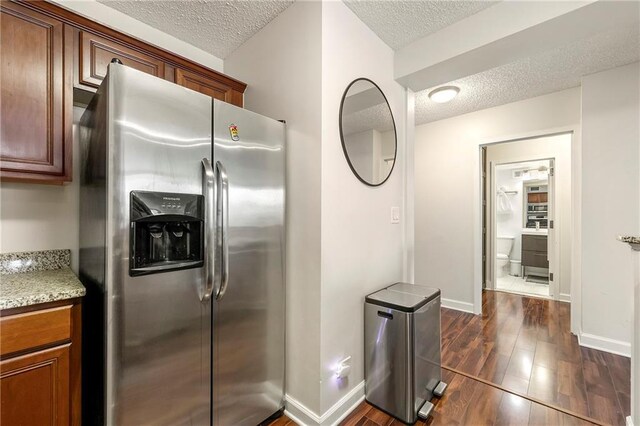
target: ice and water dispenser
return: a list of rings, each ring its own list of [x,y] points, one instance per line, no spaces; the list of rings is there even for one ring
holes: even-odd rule
[[[204,199],[203,195],[139,191],[131,191],[130,196],[130,263],[129,272],[131,276],[136,276],[199,267],[204,264]]]

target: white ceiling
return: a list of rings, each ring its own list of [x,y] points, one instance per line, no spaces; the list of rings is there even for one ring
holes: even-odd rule
[[[444,1],[394,0],[344,0],[345,4],[388,45],[395,50],[399,49],[422,37],[433,33],[443,28],[493,5],[496,1],[482,1],[478,0],[472,1],[448,0]]]
[[[245,0],[241,1],[201,0],[182,0],[160,1],[136,0],[97,0],[100,2],[129,16],[193,45],[205,51],[223,59],[262,28],[295,1],[293,0]]]
[[[579,86],[583,76],[630,63],[640,60],[640,32],[638,26],[634,25],[617,29],[569,44],[544,53],[447,83],[458,86],[461,90],[458,96],[451,102],[444,104],[436,104],[427,97],[432,88],[416,93],[416,123],[421,124],[550,93],[561,90]]]

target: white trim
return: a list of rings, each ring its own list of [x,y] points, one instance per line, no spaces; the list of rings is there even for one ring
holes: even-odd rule
[[[627,416],[626,419],[626,426],[634,426],[632,417],[631,416]]]
[[[365,393],[364,388],[366,382],[362,381],[328,410],[321,418],[321,425],[337,425],[353,411],[365,398]]]
[[[579,345],[607,352],[627,357],[631,357],[631,344],[628,342],[621,341],[585,333],[578,334]]]
[[[285,414],[297,423],[304,426],[319,425],[320,423],[320,417],[316,414],[310,409],[305,406],[294,398],[287,394],[285,398]]]
[[[441,300],[441,306],[447,308],[456,310],[470,313],[474,313],[474,304],[466,302],[443,298]]]
[[[287,394],[285,400],[285,414],[297,423],[306,426],[315,426],[336,425],[355,409],[365,398],[364,391],[365,382],[363,380],[346,394],[323,414],[319,416],[296,399]]]
[[[571,295],[569,294],[564,293],[560,293],[557,300],[562,302],[566,302],[570,303],[571,301]]]

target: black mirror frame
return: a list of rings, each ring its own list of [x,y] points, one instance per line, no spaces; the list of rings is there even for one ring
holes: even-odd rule
[[[364,77],[360,77],[352,81],[345,90],[342,97],[339,112],[339,128],[341,143],[344,155],[351,170],[358,180],[367,186],[376,187],[380,186],[386,182],[390,177],[394,170],[397,158],[398,143],[397,138],[397,130],[392,109],[384,93],[376,83],[369,79]],[[376,184],[368,182],[359,175],[353,165],[350,159],[346,148],[344,139],[342,121],[344,101],[351,86],[359,81],[367,81],[377,88],[382,95],[389,110],[392,119],[394,134],[394,154],[392,167],[385,179],[379,183]]]

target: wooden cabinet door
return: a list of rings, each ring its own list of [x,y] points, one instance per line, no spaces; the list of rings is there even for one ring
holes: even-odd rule
[[[120,44],[106,39],[94,34],[83,31],[79,31],[78,39],[79,59],[78,81],[76,85],[86,90],[87,88],[81,85],[89,86],[89,88],[97,88],[100,84],[106,75],[108,64],[115,58],[119,59],[123,64],[130,67],[157,77],[164,78],[165,70],[165,65],[163,61]]]
[[[241,107],[243,106],[243,95],[229,86],[221,82],[208,78],[187,70],[177,68],[175,72],[175,83],[206,95],[235,105]]]
[[[0,361],[0,425],[69,425],[70,413],[69,374],[69,344]]]
[[[70,28],[66,27],[62,22],[13,3],[2,1],[0,8],[0,84],[2,101],[0,107],[0,177],[7,179],[32,180],[47,182],[61,182],[71,180],[72,73],[73,59],[72,43],[68,47],[65,43],[72,42]]]

